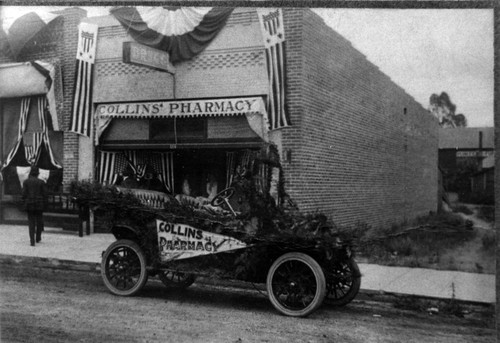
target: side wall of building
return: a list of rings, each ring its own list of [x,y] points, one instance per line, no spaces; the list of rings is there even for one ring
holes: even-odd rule
[[[344,38],[325,25],[321,18],[308,9],[287,9],[285,13],[285,25],[287,37],[287,70],[289,94],[292,121],[299,126],[283,130],[283,145],[290,149],[292,158],[286,169],[289,191],[302,209],[312,211],[319,210],[331,215],[335,222],[342,225],[352,225],[360,221],[376,226],[402,221],[437,209],[437,190],[438,180],[437,155],[438,149],[437,122],[418,103],[371,63]]]

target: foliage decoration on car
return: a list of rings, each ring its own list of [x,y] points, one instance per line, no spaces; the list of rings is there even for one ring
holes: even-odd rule
[[[98,218],[109,228],[118,224],[131,226],[138,232],[141,246],[152,263],[158,263],[158,238],[154,219],[160,219],[170,222],[188,225],[205,231],[230,236],[246,243],[251,247],[238,252],[239,258],[225,259],[225,253],[206,256],[200,260],[199,270],[209,271],[227,260],[237,264],[230,269],[241,275],[258,273],[261,265],[273,260],[277,256],[268,256],[291,249],[319,254],[323,258],[332,258],[341,236],[344,242],[350,241],[349,237],[332,223],[326,215],[319,213],[301,213],[285,193],[279,157],[274,146],[268,146],[256,153],[248,166],[235,175],[233,186],[239,189],[248,204],[248,208],[235,216],[227,211],[215,211],[210,208],[201,208],[197,203],[186,201],[179,201],[172,196],[169,201],[164,202],[164,209],[155,209],[147,206],[131,193],[120,191],[116,186],[106,186],[90,181],[76,181],[71,184],[71,193],[81,206],[93,208]],[[281,174],[275,189],[277,196],[273,196],[270,192],[273,168]],[[185,261],[179,261],[175,263],[180,269]],[[272,245],[273,249],[259,248]],[[256,175],[261,179],[256,182]],[[267,177],[262,181],[262,175]],[[258,171],[265,169],[264,173]]]

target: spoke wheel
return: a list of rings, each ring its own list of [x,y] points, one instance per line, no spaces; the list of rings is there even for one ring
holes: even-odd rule
[[[326,291],[326,283],[324,274],[318,263],[310,256],[302,253],[295,252],[285,254],[278,258],[273,264],[268,272],[267,281],[267,287],[268,295],[272,304],[277,310],[286,315],[300,317],[306,316],[313,312],[322,304]]]
[[[343,306],[351,302],[359,292],[361,284],[361,276],[357,263],[351,258],[351,259],[337,264],[330,270],[326,273],[327,277],[327,292],[325,300],[325,304],[336,306]]]
[[[195,275],[179,272],[170,271],[159,271],[158,276],[161,281],[166,287],[173,288],[179,288],[183,289],[189,287],[194,283],[195,279]]]
[[[148,275],[146,268],[146,259],[141,249],[135,242],[128,240],[118,240],[109,246],[103,256],[101,264],[101,274],[105,285],[113,294],[123,296],[130,296],[135,294],[141,290],[147,281]]]

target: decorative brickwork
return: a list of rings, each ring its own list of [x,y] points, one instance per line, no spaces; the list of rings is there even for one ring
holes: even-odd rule
[[[240,52],[234,52],[210,53],[202,55],[184,63],[187,70],[210,70],[217,69],[236,68],[250,66],[252,67],[257,66],[265,67],[264,55],[263,51],[242,51]],[[120,75],[143,75],[158,72],[151,68],[138,66],[121,62],[119,59],[109,59],[107,60],[100,60],[97,64],[97,73],[99,76]]]

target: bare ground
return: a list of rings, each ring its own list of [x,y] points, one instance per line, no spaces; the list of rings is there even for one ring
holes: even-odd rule
[[[158,282],[150,281],[139,296],[123,298],[108,294],[97,273],[57,271],[9,265],[1,267],[1,342],[236,342],[341,342],[345,343],[366,342],[409,342],[474,343],[495,341],[495,332],[491,320],[470,320],[443,315],[432,316],[415,312],[395,309],[388,305],[375,306],[363,301],[356,301],[345,308],[337,309],[324,307],[307,318],[293,318],[280,315],[273,309],[268,300],[259,293],[232,289],[196,285],[183,292],[168,290]]]

